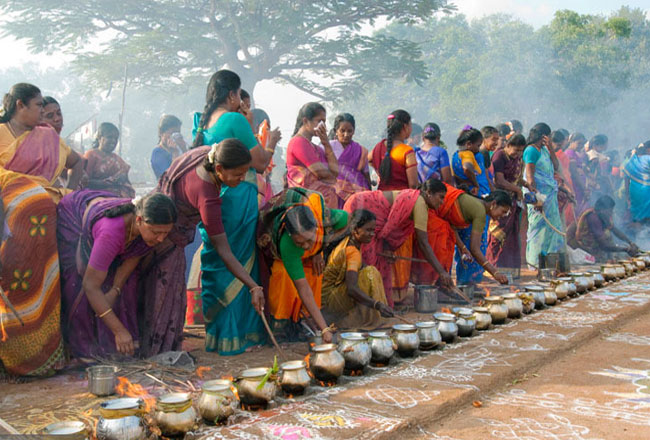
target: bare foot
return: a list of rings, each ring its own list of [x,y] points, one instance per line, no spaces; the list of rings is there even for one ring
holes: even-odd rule
[[[250,347],[249,347],[244,351],[247,353],[252,353],[261,351],[263,348],[263,346],[261,345],[255,345]]]

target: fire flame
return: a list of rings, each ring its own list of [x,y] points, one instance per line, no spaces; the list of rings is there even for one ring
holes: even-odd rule
[[[485,287],[485,291],[486,291],[485,297],[490,297],[491,295],[490,289],[487,287]]]
[[[207,366],[200,366],[196,369],[195,374],[201,379],[205,378],[204,377],[204,374],[212,370],[212,368]]]
[[[351,370],[348,375],[352,377],[360,376],[363,375],[363,370]]]
[[[442,307],[441,310],[442,313],[452,313],[450,309],[447,307]]]
[[[313,374],[310,369],[310,360],[311,354],[307,354],[304,358],[304,362],[306,363],[306,368],[308,373],[311,378],[315,378]]]
[[[91,417],[93,412],[92,408],[90,409],[89,409],[83,413],[83,415],[84,417],[89,418]]]
[[[337,383],[337,381],[335,380],[331,380],[327,382],[318,380],[320,381],[318,381],[321,387],[332,387],[336,385]]]
[[[221,379],[226,380],[227,380],[232,383],[231,384],[230,388],[234,395],[237,400],[239,400],[239,396],[238,391],[235,385],[234,384],[234,377],[232,376],[222,376]]]
[[[145,412],[149,412],[153,407],[155,402],[155,398],[148,393],[141,385],[131,383],[127,378],[123,377],[118,377],[118,384],[116,388],[116,392],[121,396],[140,398],[144,401],[144,408]]]
[[[4,342],[8,340],[8,335],[5,329],[3,319],[4,314],[7,313],[6,307],[5,306],[3,302],[0,302],[0,334],[1,332],[0,342]]]

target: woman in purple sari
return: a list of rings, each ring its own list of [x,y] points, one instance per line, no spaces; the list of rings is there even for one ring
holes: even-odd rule
[[[330,134],[331,139],[330,144],[339,164],[339,172],[337,178],[338,183],[337,193],[339,197],[344,196],[344,201],[355,192],[366,191],[371,189],[368,163],[368,151],[363,147],[352,139],[355,131],[355,121],[354,116],[348,113],[342,113],[337,115],[334,121],[334,127]]]
[[[176,221],[177,213],[173,200],[161,194],[150,195],[133,204],[130,199],[116,198],[111,192],[84,190],[69,194],[62,199],[57,207],[58,220],[57,231],[61,276],[63,331],[72,355],[83,358],[106,355],[117,352],[127,355],[134,355],[139,342],[139,319],[142,313],[138,313],[138,266],[140,259],[165,239]]]

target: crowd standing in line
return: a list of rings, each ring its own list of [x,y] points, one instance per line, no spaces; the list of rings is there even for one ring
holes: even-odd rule
[[[370,330],[379,327],[400,308],[412,304],[412,284],[435,284],[444,290],[456,284],[479,284],[486,272],[503,285],[525,264],[536,269],[551,267],[567,273],[571,262],[586,255],[599,262],[640,251],[630,236],[650,224],[650,140],[627,152],[622,162],[609,149],[609,138],[599,133],[588,141],[584,134],[537,123],[525,137],[521,121],[513,120],[478,129],[466,124],[457,137],[457,150],[450,156],[437,123],[415,124],[407,110],[395,110],[377,125],[385,134],[370,152],[354,140],[356,120],[349,112],[336,115],[328,133],[326,107],[313,101],[301,107],[287,148],[285,188],[274,191],[270,178],[274,154],[281,137],[263,110],[254,109],[237,73],[221,69],[210,78],[203,110],[194,114],[191,145],[180,135],[182,121],[174,115],[162,115],[150,164],[159,183],[151,193],[137,201],[129,176],[130,167],[115,151],[121,133],[109,122],[100,123],[92,148],[82,157],[59,137],[64,123],[61,105],[32,84],[18,83],[5,94],[0,112],[1,285],[11,305],[0,299],[0,375],[39,376],[52,374],[70,362],[80,362],[113,355],[145,357],[182,348],[183,327],[198,303],[206,332],[205,350],[233,356],[267,343],[262,316],[267,316],[278,340],[290,342],[305,339],[305,324],[329,342],[338,329]]]

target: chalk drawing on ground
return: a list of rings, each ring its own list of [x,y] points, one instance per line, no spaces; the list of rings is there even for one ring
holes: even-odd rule
[[[595,324],[609,321],[614,319],[615,315],[609,315],[597,312],[577,312],[562,310],[556,310],[549,313],[542,313],[536,316],[531,322],[535,324],[550,325],[563,328],[584,328],[591,327]]]
[[[356,396],[355,399],[368,399],[377,405],[394,407],[401,409],[407,409],[412,408],[421,403],[431,401],[433,397],[438,396],[441,392],[436,390],[428,391],[417,390],[413,388],[397,387],[390,385],[381,384],[374,388],[366,390],[365,396]]]
[[[650,336],[637,335],[632,333],[615,333],[605,338],[606,341],[611,342],[621,342],[626,343],[631,345],[642,346],[650,346]]]
[[[535,329],[529,329],[531,328],[516,332],[511,333],[508,335],[519,338],[523,338],[527,340],[536,340],[555,339],[561,341],[568,341],[574,337],[578,332],[573,332],[565,334],[545,332],[546,331]]]
[[[507,422],[493,419],[478,419],[483,423],[489,426],[491,430],[491,435],[495,438],[511,440],[603,440],[593,437],[587,437],[591,431],[585,426],[573,424],[570,420],[562,416],[551,413],[546,415],[545,421],[540,421],[530,418],[514,418]]]
[[[594,372],[590,374],[603,376],[625,381],[630,383],[636,388],[635,391],[624,393],[607,391],[606,394],[614,396],[634,405],[636,405],[636,409],[650,408],[650,370],[642,369],[634,369],[614,366],[610,369]]]
[[[528,351],[547,351],[548,349],[538,344],[523,346],[517,345],[516,341],[501,341],[496,339],[492,339],[486,343],[492,347],[498,347],[505,348],[509,350]]]

